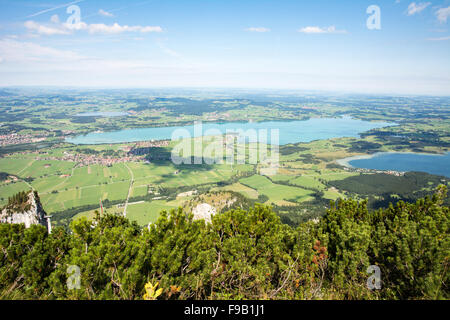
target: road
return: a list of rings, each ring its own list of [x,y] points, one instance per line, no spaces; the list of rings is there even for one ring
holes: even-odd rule
[[[125,167],[129,170],[131,178],[129,190],[125,204],[124,209],[124,211],[123,214],[125,218],[127,215],[127,208],[130,196],[131,196],[132,189],[134,181],[134,176],[133,172],[128,166],[126,163],[124,163]]]

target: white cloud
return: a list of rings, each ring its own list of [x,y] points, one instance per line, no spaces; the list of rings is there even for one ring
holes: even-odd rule
[[[426,40],[433,41],[445,41],[450,40],[450,36],[446,36],[448,37],[431,38],[430,38]]]
[[[53,14],[50,20],[52,22],[56,24],[59,24],[60,22],[59,17],[56,13],[54,16]]]
[[[1,56],[0,58],[0,62],[1,64],[4,60]]]
[[[261,33],[270,32],[270,29],[269,28],[261,27],[249,27],[251,28],[247,28],[246,31],[253,32],[257,32]]]
[[[438,19],[441,23],[446,23],[448,18],[450,15],[450,6],[446,8],[442,8],[436,11],[436,15]]]
[[[139,32],[143,33],[156,32],[163,32],[162,28],[158,26],[132,26],[124,25],[122,26],[117,23],[112,24],[114,25],[96,24],[89,24],[91,25],[82,24],[82,29],[86,29],[92,34],[98,33],[109,34],[118,34],[126,32]]]
[[[66,35],[71,33],[67,30],[65,30],[60,28],[48,27],[40,24],[33,21],[26,21],[24,24],[25,28],[26,28],[31,31],[33,31],[39,34],[44,35]]]
[[[335,26],[331,26],[326,28],[322,28],[317,26],[308,26],[298,30],[298,32],[308,34],[344,34],[348,32],[345,30],[337,30]]]
[[[409,16],[419,13],[425,9],[430,5],[431,5],[431,2],[424,2],[416,4],[417,3],[413,2],[408,6],[407,13],[408,17]]]
[[[41,62],[45,61],[53,63],[58,62],[70,62],[82,60],[83,57],[74,52],[70,51],[60,50],[48,47],[45,47],[32,42],[23,42],[10,39],[2,39],[0,42],[0,54],[3,58],[5,62]]]
[[[114,17],[114,15],[113,14],[102,9],[101,9],[97,12],[101,15],[107,17]]]
[[[11,70],[27,73],[46,72],[69,72],[73,71],[80,72],[90,72],[94,71],[105,72],[112,69],[117,70],[124,70],[122,69],[133,70],[143,68],[154,67],[147,61],[134,60],[106,59],[94,57],[83,56],[73,51],[62,50],[46,46],[31,42],[25,42],[7,39],[0,39],[0,56],[3,62],[2,65],[4,69],[9,68]]]
[[[147,27],[142,27],[140,28],[140,32],[144,33],[155,32],[163,32],[162,28],[159,26],[145,26]]]
[[[0,40],[0,61],[11,66],[14,70],[23,69],[28,71],[46,69],[50,68],[55,71],[80,70],[88,71],[99,70],[103,72],[110,69],[115,69],[119,70],[124,69],[134,70],[142,68],[149,68],[162,67],[161,62],[157,62],[149,60],[123,59],[105,59],[101,57],[79,55],[76,51],[62,50],[38,44],[34,42],[26,41],[19,41],[5,38]],[[162,41],[157,41],[157,46],[168,55],[180,58],[180,54],[166,47]]]
[[[48,26],[32,21],[27,21],[24,25],[28,30],[40,35],[65,35],[73,33],[75,31],[86,31],[92,34],[118,34],[126,32],[137,32],[144,33],[157,32],[161,32],[164,30],[159,26],[132,26],[124,25],[122,26],[117,23],[112,24],[114,25],[98,24],[87,24],[83,22],[72,24],[63,23],[56,26]]]

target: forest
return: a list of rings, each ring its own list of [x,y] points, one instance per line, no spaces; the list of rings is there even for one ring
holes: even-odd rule
[[[369,198],[369,207],[376,209],[388,206],[389,202],[395,202],[399,200],[410,201],[410,202],[425,196],[429,192],[430,186],[435,186],[448,183],[448,178],[441,176],[437,176],[422,172],[407,172],[403,175],[399,176],[391,175],[384,173],[379,173],[368,175],[359,175],[336,181],[331,181],[330,185],[347,191],[354,195],[358,194]],[[445,205],[450,205],[450,196],[444,199]],[[382,201],[386,199],[389,201]]]
[[[145,299],[228,299],[449,299],[450,210],[444,203],[447,188],[439,185],[434,194],[412,203],[400,202],[385,209],[368,210],[367,201],[343,200],[332,203],[323,218],[302,223],[295,228],[283,223],[270,207],[256,204],[248,210],[236,209],[214,216],[211,224],[193,220],[193,215],[184,213],[182,209],[162,212],[156,223],[147,228],[142,228],[121,216],[97,214],[93,221],[83,218],[71,222],[70,231],[57,226],[50,235],[44,227],[35,225],[28,229],[22,225],[0,224],[0,299]],[[374,268],[379,268],[380,272],[377,286],[370,286]],[[79,279],[78,287],[68,286],[74,278]],[[149,289],[158,287],[157,294],[149,297]]]

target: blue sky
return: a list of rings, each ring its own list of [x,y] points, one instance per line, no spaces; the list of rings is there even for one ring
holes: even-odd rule
[[[0,86],[25,85],[89,86],[98,87],[211,87],[289,89],[369,93],[450,95],[450,0],[411,1],[403,0],[316,0],[312,1],[272,0],[255,1],[251,0],[192,0],[186,1],[164,0],[107,1],[99,0],[44,0],[0,0]],[[381,15],[381,30],[368,30],[366,22],[370,15],[366,11],[370,5],[378,5]],[[81,19],[66,20],[77,11],[67,14],[67,8],[72,5],[79,6]]]

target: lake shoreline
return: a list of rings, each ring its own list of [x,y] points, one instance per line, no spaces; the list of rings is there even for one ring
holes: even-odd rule
[[[387,152],[379,152],[369,155],[359,155],[345,158],[336,160],[335,162],[340,165],[347,168],[352,169],[372,170],[381,171],[386,171],[409,172],[415,171],[426,172],[431,174],[440,175],[438,174],[429,172],[429,170],[420,169],[408,170],[404,169],[400,170],[397,168],[392,167],[391,169],[385,168],[385,169],[370,167],[370,165],[362,166],[355,166],[350,163],[358,160],[370,160],[378,157],[389,156],[399,156],[410,155],[415,156],[438,157],[438,156],[445,157],[449,157],[450,153],[449,151],[441,153],[434,153],[412,152],[403,152],[395,151]],[[446,176],[446,174],[440,174]]]
[[[292,144],[344,137],[360,137],[361,133],[378,128],[393,126],[397,125],[396,123],[382,122],[373,122],[356,119],[349,117],[341,117],[339,118],[332,117],[328,118],[311,118],[307,120],[270,121],[256,122],[208,122],[202,123],[202,130],[214,129],[218,129],[224,134],[226,129],[245,131],[251,129],[260,130],[266,128],[268,132],[275,129],[280,131],[279,137],[281,138],[279,145]],[[150,127],[146,128],[124,129],[116,131],[100,133],[87,133],[89,134],[66,137],[65,141],[77,145],[115,144],[154,140],[170,140],[174,131],[180,129],[188,130],[191,137],[197,137],[193,125],[186,126]]]

